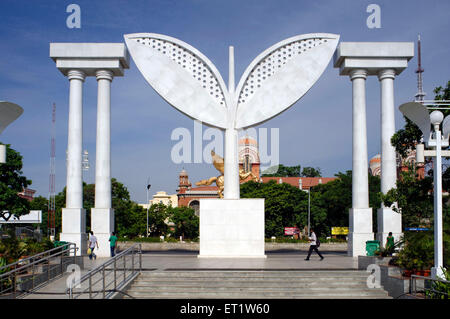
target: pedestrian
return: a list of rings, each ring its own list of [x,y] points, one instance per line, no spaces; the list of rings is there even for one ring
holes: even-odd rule
[[[115,252],[117,245],[117,241],[118,239],[114,232],[113,231],[109,239],[110,245],[111,257],[113,257],[115,256]]]
[[[390,233],[389,231],[388,236],[386,242],[386,250],[387,250],[389,255],[392,255],[394,248],[394,238],[391,231]]]
[[[309,260],[311,254],[313,250],[319,255],[321,259],[319,260],[323,260],[324,258],[321,254],[318,249],[318,247],[320,244],[313,229],[311,227],[311,237],[309,237],[310,245],[310,246],[307,257],[305,260]]]
[[[93,231],[90,231],[90,234],[88,242],[88,247],[90,251],[89,256],[89,258],[91,261],[93,257],[96,261],[96,255],[94,252],[95,247],[99,248],[98,243],[96,235],[95,237]]]

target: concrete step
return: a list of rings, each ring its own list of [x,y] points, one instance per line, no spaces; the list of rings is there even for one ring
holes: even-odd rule
[[[148,271],[141,274],[128,289],[127,293],[136,298],[169,298],[182,299],[186,298],[193,299],[245,299],[254,298],[258,299],[275,298],[287,299],[296,298],[376,298],[389,298],[387,292],[382,289],[369,289],[366,283],[369,273],[365,271]]]
[[[313,281],[303,282],[298,281],[294,282],[283,282],[273,281],[269,282],[265,281],[247,281],[245,282],[233,280],[234,281],[214,282],[190,281],[169,282],[165,281],[145,281],[139,280],[132,285],[131,288],[142,289],[156,287],[177,287],[181,288],[186,287],[237,287],[256,287],[260,288],[275,287],[290,288],[325,287],[363,287],[361,288],[367,287],[366,281],[334,282]]]
[[[269,291],[265,292],[222,292],[210,293],[188,292],[126,292],[135,298],[144,299],[225,299],[305,299],[324,299],[328,298],[337,299],[361,298],[384,299],[391,299],[384,291],[376,291],[370,292],[366,291],[344,292],[340,292],[332,293],[334,292],[313,293],[306,291],[302,293],[273,292]]]

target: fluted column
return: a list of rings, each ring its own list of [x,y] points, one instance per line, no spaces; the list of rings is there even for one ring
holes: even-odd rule
[[[68,72],[68,78],[70,82],[69,112],[68,133],[67,164],[67,178],[66,201],[66,208],[83,208],[82,174],[82,149],[83,125],[82,118],[83,84],[86,76],[84,72],[75,70]]]
[[[113,72],[106,70],[97,70],[96,75],[98,86],[97,119],[96,154],[95,181],[95,207],[91,211],[91,227],[99,242],[99,247],[97,252],[97,256],[102,257],[110,257],[110,252],[108,242],[109,237],[114,229],[114,210],[112,209],[111,196],[111,128],[111,83],[113,79]]]
[[[366,85],[367,71],[363,70],[355,70],[350,73],[350,78],[352,82],[353,90],[353,122],[352,135],[353,145],[352,164],[353,168],[352,177],[352,208],[368,208],[369,199],[368,194],[368,166],[367,143],[366,114]]]
[[[353,256],[366,255],[365,248],[365,244],[367,240],[373,240],[374,235],[372,228],[372,210],[369,206],[368,177],[367,131],[366,124],[366,85],[367,71],[363,69],[355,69],[350,72],[350,78],[352,82],[353,97],[352,128],[352,138],[353,142],[352,157],[352,207],[349,212],[348,256]]]
[[[395,133],[395,116],[394,93],[394,81],[396,74],[393,69],[384,69],[378,72],[378,78],[380,82],[381,92],[381,191],[384,195],[391,189],[396,187],[397,173],[395,148],[391,143],[391,138]],[[380,242],[381,246],[385,245],[389,232],[392,232],[395,240],[399,240],[402,235],[401,226],[401,214],[394,211],[390,207],[386,207],[382,206],[377,212],[377,223],[378,227],[377,234],[377,238]]]
[[[110,130],[111,115],[110,108],[110,99],[111,83],[113,79],[113,73],[109,71],[102,71],[97,71],[96,75],[98,83],[98,95],[97,118],[96,154],[95,179],[95,208],[111,208],[111,177]]]
[[[83,130],[82,101],[83,103],[83,85],[86,75],[85,73],[79,70],[70,70],[67,74],[70,83],[69,104],[68,136],[67,157],[67,173],[66,196],[66,207],[62,209],[62,231],[60,235],[60,240],[75,243],[77,248],[76,255],[83,255],[86,249],[86,213],[83,207],[82,152]]]

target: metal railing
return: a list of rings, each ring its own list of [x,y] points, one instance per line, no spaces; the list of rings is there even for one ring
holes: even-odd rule
[[[411,275],[410,281],[409,292],[412,295],[418,296],[419,295],[424,298],[441,299],[448,299],[449,297],[450,285],[450,281],[445,280],[441,279],[435,279],[430,277],[426,277],[417,275]],[[417,279],[423,280],[423,285],[419,285],[419,288],[417,283]],[[441,286],[442,290],[435,290],[439,287],[437,286]],[[441,291],[446,290],[447,292]]]
[[[85,274],[79,280],[75,280],[70,283],[67,292],[69,299],[75,299],[80,298],[87,299],[94,299],[99,298],[104,299],[108,299],[119,293],[123,293],[121,290],[129,283],[141,273],[142,267],[142,255],[141,244],[136,244],[120,253],[106,262]]]
[[[11,298],[15,299],[25,294],[41,287],[54,279],[63,275],[66,270],[66,265],[73,264],[77,249],[75,243],[68,243],[57,247],[7,265],[0,267],[0,299]]]

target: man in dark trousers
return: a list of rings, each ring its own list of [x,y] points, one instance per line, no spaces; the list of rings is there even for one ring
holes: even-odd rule
[[[309,237],[310,245],[310,246],[307,257],[305,260],[309,260],[311,254],[314,249],[320,257],[321,259],[319,260],[323,260],[324,258],[320,253],[317,247],[317,239],[316,234],[315,234],[313,229],[311,227],[311,237]]]

